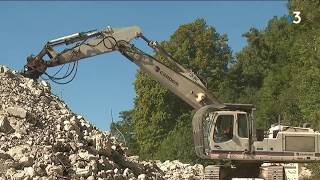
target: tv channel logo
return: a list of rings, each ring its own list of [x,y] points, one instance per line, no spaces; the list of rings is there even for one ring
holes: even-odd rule
[[[300,23],[302,19],[301,18],[301,12],[299,11],[293,11],[293,15],[291,16],[292,15],[288,15],[288,22],[290,23],[299,24]]]

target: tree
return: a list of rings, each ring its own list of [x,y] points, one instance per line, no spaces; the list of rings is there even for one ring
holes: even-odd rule
[[[236,63],[230,67],[229,75],[229,80],[226,88],[231,88],[229,97],[239,102],[246,103],[254,103],[257,107],[257,117],[259,126],[266,127],[276,122],[280,114],[283,124],[298,126],[305,122],[310,122],[316,129],[320,130],[320,90],[320,49],[320,2],[315,0],[307,1],[292,0],[288,2],[289,14],[292,15],[294,11],[300,11],[301,20],[301,24],[293,24],[288,22],[286,17],[276,17],[270,20],[267,27],[262,30],[252,29],[243,35],[247,38],[248,45],[241,50],[236,56]],[[318,179],[319,175],[319,164],[314,164],[309,167],[314,171],[313,178]]]
[[[129,151],[129,154],[134,154],[138,153],[138,149],[139,149],[135,136],[135,134],[133,126],[133,110],[128,110],[130,111],[123,111],[119,113],[119,116],[120,120],[112,123],[110,128],[111,130],[112,135],[116,136],[118,140],[127,146]]]
[[[261,30],[254,28],[243,34],[248,43],[233,59],[231,55],[231,51],[227,44],[227,36],[218,34],[213,27],[208,26],[202,18],[191,23],[180,26],[168,41],[162,41],[162,45],[179,63],[192,70],[201,78],[211,92],[215,94],[225,102],[246,103],[253,103],[257,108],[257,120],[260,127],[268,128],[272,124],[277,122],[280,115],[283,124],[298,126],[305,122],[310,122],[315,129],[320,129],[320,27],[320,2],[315,0],[305,1],[292,0],[288,2],[289,14],[297,10],[301,11],[301,24],[293,24],[288,22],[287,17],[275,17],[270,20],[266,28]],[[198,160],[194,155],[191,126],[192,109],[185,103],[150,77],[139,70],[134,84],[136,91],[135,105],[132,116],[135,135],[139,150],[139,155],[144,158],[178,159],[188,162],[194,162]],[[156,58],[164,61],[159,55],[155,54]],[[316,165],[311,167],[316,170],[320,165]]]
[[[198,159],[194,151],[193,141],[193,135],[190,120],[192,117],[190,113],[187,113],[180,116],[177,123],[175,127],[162,142],[160,146],[157,154],[157,158],[161,160],[173,160],[178,159],[181,161],[188,163],[196,162]]]
[[[182,132],[187,131],[191,133],[191,118],[187,119],[187,114],[191,113],[192,108],[179,98],[143,72],[139,71],[137,74],[135,83],[136,94],[134,112],[134,125],[138,143],[140,148],[140,156],[144,158],[161,158],[165,154],[163,151],[177,152],[171,155],[172,158],[182,157],[180,154],[187,149],[193,152],[193,141],[190,134],[186,135],[187,138],[181,137],[181,147],[167,145],[172,143],[176,143],[178,137]],[[222,81],[226,76],[227,66],[231,59],[231,53],[230,49],[227,45],[227,36],[218,34],[214,28],[207,25],[203,19],[198,19],[191,23],[180,26],[171,37],[169,41],[165,41],[160,44],[181,64],[188,68],[193,70],[205,83],[210,91],[214,92],[218,92]],[[154,57],[164,61],[157,53]],[[196,153],[187,151],[190,157]],[[189,123],[180,123],[180,121]]]

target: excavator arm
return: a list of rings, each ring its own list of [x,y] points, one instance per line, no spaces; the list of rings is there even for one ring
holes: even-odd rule
[[[144,37],[140,28],[136,26],[131,27],[123,28],[111,28],[109,27],[100,31],[92,31],[73,34],[49,41],[46,44],[39,54],[35,57],[29,56],[27,61],[28,61],[23,74],[27,77],[37,79],[44,73],[48,67],[53,67],[78,61],[87,58],[98,55],[115,51],[118,51],[128,59],[136,64],[145,72],[182,99],[196,110],[207,105],[214,105],[221,108],[226,106],[210,93],[201,81],[192,71],[185,68],[174,60],[171,55],[164,50],[159,44]],[[153,49],[161,55],[165,60],[169,62],[170,66],[166,66],[165,64],[139,49],[129,42],[136,38],[141,38]],[[67,48],[58,53],[54,48],[62,45],[74,45],[70,48]],[[50,59],[44,60],[45,55]]]
[[[40,77],[45,72],[48,67],[53,67],[74,62],[78,61],[78,60],[110,52],[116,50],[116,43],[119,41],[124,41],[128,42],[137,37],[137,35],[141,33],[141,29],[136,26],[125,28],[116,28],[114,29],[109,27],[100,31],[92,30],[93,31],[83,32],[77,33],[51,40],[47,42],[39,54],[35,56],[29,56],[27,59],[27,63],[25,67],[24,75],[30,78],[36,79]],[[55,48],[63,45],[74,45],[70,48],[67,47],[59,53]],[[46,55],[49,60],[43,60]]]

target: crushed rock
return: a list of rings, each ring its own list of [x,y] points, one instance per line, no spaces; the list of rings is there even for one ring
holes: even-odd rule
[[[2,180],[17,179],[32,179],[36,180],[57,179],[88,179],[92,180],[113,179],[162,179],[163,172],[153,163],[145,163],[128,158],[126,152],[127,148],[124,147],[113,138],[110,133],[104,132],[93,126],[81,116],[74,113],[67,106],[59,97],[52,95],[50,86],[48,82],[41,80],[38,81],[26,78],[4,66],[0,66],[0,178]]]
[[[157,161],[140,161],[138,156],[127,156],[127,148],[117,141],[110,133],[102,131],[92,125],[80,115],[73,113],[63,101],[58,97],[51,94],[51,88],[49,83],[45,81],[28,79],[4,66],[0,66],[0,180],[22,179],[27,180],[31,179],[36,180],[73,179],[88,180],[129,179],[133,180],[136,179],[140,180],[155,179],[159,180],[164,179],[174,180],[181,179],[200,179],[203,170],[203,166],[198,164],[194,165],[184,164],[176,160],[163,162]]]
[[[194,165],[181,163],[181,162],[177,160],[171,161],[168,160],[163,162],[157,161],[156,164],[165,174],[163,177],[163,178],[171,180],[181,179],[188,180],[198,180],[202,179],[203,169],[204,168],[203,165],[197,164]]]

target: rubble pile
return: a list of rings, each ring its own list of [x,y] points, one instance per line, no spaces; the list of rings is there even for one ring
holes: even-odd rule
[[[0,66],[0,173],[0,179],[40,179],[44,180],[48,179],[86,179],[90,180],[101,179],[162,179],[162,171],[157,167],[155,163],[147,162],[139,162],[135,159],[126,156],[126,148],[117,142],[110,134],[101,131],[89,123],[81,116],[73,113],[58,97],[51,95],[50,86],[46,81],[37,81],[26,78],[17,73],[13,72],[4,66]],[[170,165],[170,171],[176,171]]]
[[[158,161],[156,164],[165,174],[163,177],[166,179],[172,180],[183,179],[190,179],[194,180],[198,179],[200,180],[202,178],[203,170],[203,165],[197,164],[193,165],[193,166],[189,164],[184,164],[180,162],[177,160],[172,161],[166,160],[168,161],[162,162]]]

